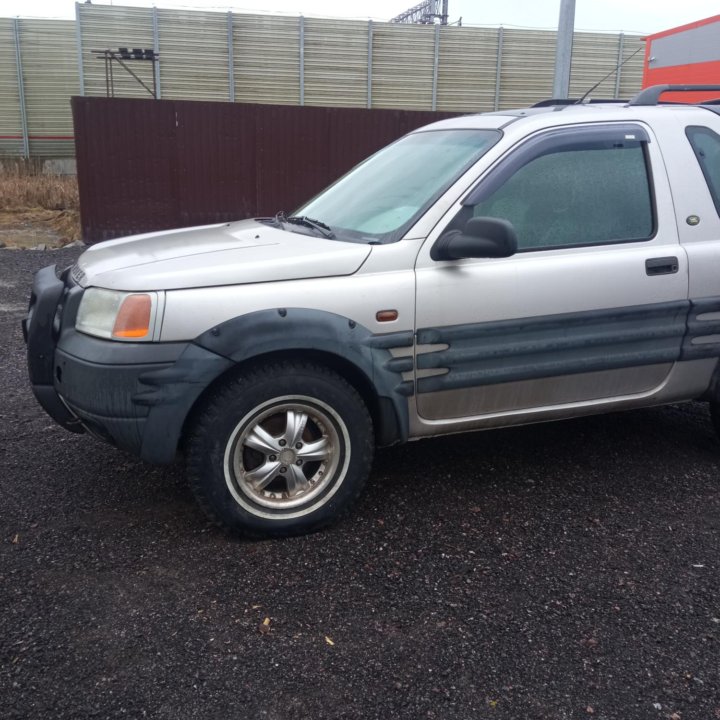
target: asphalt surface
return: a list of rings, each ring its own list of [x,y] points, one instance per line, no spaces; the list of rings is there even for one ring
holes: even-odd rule
[[[43,414],[28,389],[20,327],[32,270],[53,262],[69,264],[79,251],[0,251],[0,568],[0,717],[4,720],[38,718],[201,718],[290,720],[334,718],[545,719],[585,718],[713,720],[720,717],[720,577],[720,450],[704,405],[694,404],[427,441],[379,452],[368,489],[347,522],[313,536],[255,543],[230,538],[204,520],[184,483],[182,467],[151,468],[90,438],[66,433]]]

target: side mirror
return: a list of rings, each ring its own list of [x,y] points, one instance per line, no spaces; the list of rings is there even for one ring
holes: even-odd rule
[[[466,258],[496,258],[509,257],[515,254],[517,250],[517,236],[513,225],[508,221],[500,218],[482,217],[476,217],[468,220],[463,230],[452,230],[442,235],[436,242],[431,251],[431,259],[436,260],[456,260]]]

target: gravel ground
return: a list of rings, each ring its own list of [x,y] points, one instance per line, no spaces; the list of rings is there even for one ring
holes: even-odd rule
[[[720,717],[720,580],[717,573],[720,538],[720,449],[703,405],[692,404],[422,442],[379,452],[369,486],[349,520],[321,534],[279,541],[251,542],[232,539],[207,524],[186,488],[181,467],[154,468],[83,436],[66,433],[45,416],[28,390],[20,325],[32,270],[53,262],[69,264],[79,251],[39,252],[0,250],[0,383],[6,397],[0,411],[0,717],[5,718],[264,718],[268,719],[389,718],[460,720],[562,718],[713,720]]]

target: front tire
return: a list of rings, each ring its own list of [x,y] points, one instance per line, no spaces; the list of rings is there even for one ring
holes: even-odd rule
[[[364,402],[355,389],[340,376],[324,367],[309,363],[275,362],[249,371],[225,383],[208,397],[194,421],[188,440],[187,462],[190,485],[201,506],[212,519],[231,531],[252,536],[284,536],[311,532],[334,522],[346,512],[359,495],[370,472],[374,449],[372,422]]]

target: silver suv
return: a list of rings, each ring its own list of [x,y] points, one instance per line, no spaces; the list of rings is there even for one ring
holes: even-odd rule
[[[32,386],[45,411],[70,431],[89,432],[148,461],[165,464],[183,452],[192,488],[204,509],[224,527],[252,535],[285,535],[318,529],[340,516],[358,496],[370,471],[374,447],[439,435],[697,399],[718,401],[720,340],[720,121],[718,105],[659,105],[662,88],[650,88],[626,104],[561,104],[448,119],[417,130],[372,156],[293,214],[137,236],[94,245],[69,269],[46,268],[37,273],[25,326]]]

